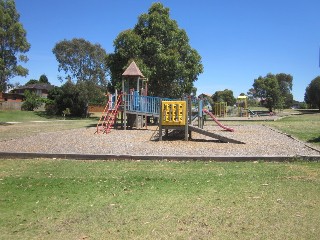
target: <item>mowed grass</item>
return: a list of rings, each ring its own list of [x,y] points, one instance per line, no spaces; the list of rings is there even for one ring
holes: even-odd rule
[[[112,162],[46,160],[0,160],[0,239],[318,239],[320,232],[318,225],[320,221],[320,163],[314,162],[276,163],[262,163],[167,162],[145,161],[138,162],[118,161]],[[68,120],[50,119],[43,115],[29,112],[24,116],[19,112],[4,119],[0,110],[0,122],[15,121],[23,122],[18,124],[0,124],[0,141],[45,132],[65,130],[73,128],[95,126],[98,118]],[[275,122],[263,122],[305,141],[318,144],[320,114],[305,114],[297,116],[291,116]]]
[[[43,120],[47,120],[44,114],[40,112],[30,111],[0,111],[0,123],[7,122],[21,122],[32,121]]]
[[[269,126],[275,128],[300,140],[309,143],[313,144],[318,147],[320,146],[320,112],[316,111],[311,111],[298,115],[292,115],[286,116],[276,121],[225,121],[221,120],[221,122],[227,126],[248,125],[254,124],[255,125],[260,125],[258,124]],[[208,121],[208,122],[204,124],[216,124]],[[256,118],[251,118],[254,119],[260,120],[257,116]]]
[[[266,124],[275,127],[283,132],[284,132],[298,138],[303,141],[315,144],[319,146],[320,146],[320,113],[311,113],[313,114],[292,115],[284,118],[275,122],[269,122]]]
[[[53,132],[72,129],[86,127],[90,127],[94,126],[98,123],[98,119],[96,116],[88,118],[80,119],[81,118],[75,119],[67,118],[64,121],[62,117],[47,116],[44,112],[20,111],[0,111],[0,141],[5,140],[24,137],[45,132]]]
[[[317,239],[320,235],[320,162],[272,163],[258,162],[252,163],[179,162],[171,162],[143,161],[139,162],[117,161],[100,162],[88,161],[44,160],[0,160],[0,239]]]

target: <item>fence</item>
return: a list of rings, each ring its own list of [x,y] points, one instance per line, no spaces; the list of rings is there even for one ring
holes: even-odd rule
[[[14,102],[6,101],[4,102],[0,102],[0,110],[21,110],[21,108],[22,102]]]

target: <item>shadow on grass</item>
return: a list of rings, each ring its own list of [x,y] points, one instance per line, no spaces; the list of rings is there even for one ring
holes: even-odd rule
[[[318,137],[308,140],[308,143],[320,143],[320,137]]]
[[[52,115],[47,114],[45,111],[36,111],[34,112],[36,116],[38,116],[42,118],[51,119],[63,119],[63,118],[58,116]]]
[[[97,124],[95,123],[90,124],[86,125],[86,128],[97,127]]]
[[[0,122],[0,126],[5,126],[14,125],[12,123],[2,122]]]

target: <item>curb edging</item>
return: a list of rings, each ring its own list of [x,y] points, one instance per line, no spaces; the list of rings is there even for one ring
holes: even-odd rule
[[[297,155],[295,156],[184,156],[162,155],[128,155],[102,154],[104,155],[96,154],[81,154],[63,153],[59,154],[53,153],[39,153],[21,152],[17,153],[11,152],[0,152],[0,159],[34,159],[39,158],[58,159],[81,160],[103,160],[107,161],[114,160],[129,160],[136,161],[140,160],[173,161],[206,161],[229,162],[251,162],[256,161],[279,162],[290,162],[299,160],[308,161],[313,161],[320,162],[320,155],[308,156]]]

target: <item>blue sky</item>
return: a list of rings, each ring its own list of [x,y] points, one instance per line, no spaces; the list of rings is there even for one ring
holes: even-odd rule
[[[251,88],[255,79],[268,73],[284,73],[293,75],[293,94],[295,100],[303,101],[306,86],[316,77],[320,75],[319,60],[320,34],[320,21],[319,16],[320,0],[199,0],[195,1],[177,0],[163,0],[159,1],[170,9],[170,17],[178,22],[179,27],[186,30],[190,40],[190,44],[201,55],[204,68],[204,72],[195,83],[199,93],[206,93],[212,94],[217,90],[231,89],[234,93],[235,97]],[[154,1],[150,0],[123,0],[119,1],[109,0],[16,0],[17,10],[20,14],[20,21],[27,32],[27,40],[31,44],[31,48],[27,55],[30,61],[25,65],[29,70],[29,74],[26,78],[16,77],[10,81],[23,84],[31,79],[39,79],[40,75],[46,74],[50,82],[55,85],[61,84],[56,76],[65,74],[58,72],[58,63],[53,55],[52,50],[56,43],[64,39],[83,38],[93,43],[99,43],[109,53],[114,52],[113,41],[121,31],[134,27],[140,14],[146,13]]]

